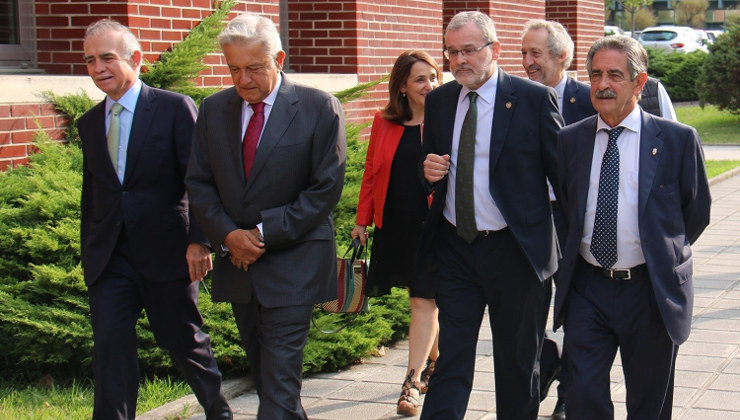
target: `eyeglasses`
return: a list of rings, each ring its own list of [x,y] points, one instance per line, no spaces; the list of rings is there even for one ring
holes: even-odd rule
[[[443,50],[444,56],[449,60],[455,58],[460,54],[464,57],[465,56],[470,56],[474,55],[483,49],[495,43],[492,41],[480,47],[475,48],[471,47],[464,48],[460,50],[451,49],[447,49]]]

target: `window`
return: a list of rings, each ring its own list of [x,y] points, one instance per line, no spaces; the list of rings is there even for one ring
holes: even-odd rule
[[[35,41],[33,21],[33,2],[25,0],[0,0],[0,66],[6,73],[8,69],[26,69],[35,67],[36,63],[35,50]]]

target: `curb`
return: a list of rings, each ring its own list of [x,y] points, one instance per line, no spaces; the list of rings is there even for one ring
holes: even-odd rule
[[[178,399],[144,413],[136,417],[137,420],[181,419],[191,417],[199,413],[203,413],[203,409],[193,394],[189,394]],[[230,400],[253,389],[254,384],[250,376],[245,378],[227,380],[222,383],[222,393],[227,400]]]
[[[740,166],[739,166],[718,175],[708,180],[709,187],[719,182],[723,181],[732,177],[736,175],[740,174]]]

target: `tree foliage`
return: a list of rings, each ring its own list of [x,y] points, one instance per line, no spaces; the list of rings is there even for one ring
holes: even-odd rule
[[[689,26],[696,28],[703,28],[706,18],[706,11],[709,6],[708,0],[680,0],[675,5],[675,21],[676,25]]]
[[[704,64],[703,69],[697,82],[697,89],[701,107],[707,103],[714,104],[721,110],[726,110],[740,116],[740,72],[736,69],[740,68],[740,15],[735,15],[726,20],[725,25],[727,32],[718,38],[709,48],[710,53]]]
[[[631,26],[630,24],[631,31],[634,35],[635,29],[635,15],[638,10],[644,7],[650,6],[654,0],[616,0],[621,4],[625,11],[630,16]]]
[[[642,30],[648,27],[655,26],[657,23],[657,18],[653,10],[649,7],[645,7],[637,10],[634,14],[634,20],[631,12],[626,12],[626,17],[630,22],[634,21],[634,26],[633,30],[636,31]],[[636,32],[632,32],[632,37],[637,38]]]
[[[646,48],[649,55],[649,61],[648,74],[661,80],[672,101],[693,101],[698,99],[696,84],[697,79],[700,77],[704,62],[709,57],[706,52],[699,50],[688,53],[675,53],[653,48]]]

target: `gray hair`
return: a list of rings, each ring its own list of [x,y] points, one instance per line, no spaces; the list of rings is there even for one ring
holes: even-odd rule
[[[548,21],[541,19],[535,19],[527,22],[524,27],[523,36],[527,34],[529,31],[542,29],[548,32],[547,48],[552,58],[556,57],[565,52],[565,59],[561,66],[563,70],[568,69],[572,63],[574,51],[574,43],[564,27],[559,22],[553,21]]]
[[[448,24],[445,33],[457,30],[467,25],[468,23],[473,22],[482,32],[483,41],[486,43],[493,42],[498,42],[494,22],[489,16],[478,11],[468,11],[466,12],[460,12],[453,17]]]
[[[135,35],[131,32],[129,28],[122,24],[112,19],[102,19],[89,25],[86,30],[85,35],[85,39],[99,34],[105,31],[112,30],[120,33],[123,43],[122,58],[128,60],[133,56],[134,52],[138,51],[142,51],[141,45]]]
[[[589,75],[591,75],[593,58],[596,53],[602,50],[615,50],[620,51],[626,54],[628,61],[628,70],[630,74],[630,79],[633,80],[641,73],[647,73],[648,67],[648,54],[642,45],[637,41],[629,36],[621,35],[610,35],[599,39],[592,45],[588,53],[586,61],[586,67]]]
[[[277,56],[278,52],[282,51],[282,44],[277,30],[274,24],[270,19],[250,13],[244,13],[231,20],[221,32],[218,36],[219,45],[223,49],[224,45],[229,44],[250,44],[256,42],[262,43],[265,49],[265,53],[274,58]]]

